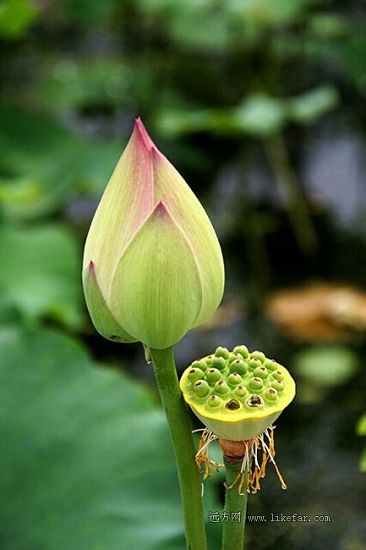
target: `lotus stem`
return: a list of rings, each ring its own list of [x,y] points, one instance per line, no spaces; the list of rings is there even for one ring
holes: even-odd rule
[[[233,464],[224,459],[226,484],[226,492],[224,512],[227,519],[223,524],[223,529],[222,550],[244,550],[244,542],[246,518],[247,500],[248,496],[247,489],[248,480],[246,475],[245,482],[239,491],[236,482],[240,474],[241,462]]]
[[[207,548],[201,491],[201,484],[198,471],[195,462],[195,450],[192,435],[192,429],[191,422],[180,391],[174,358],[173,347],[161,350],[150,349],[150,353],[153,363],[156,381],[169,426],[171,439],[176,461],[184,516],[187,550],[206,550]]]

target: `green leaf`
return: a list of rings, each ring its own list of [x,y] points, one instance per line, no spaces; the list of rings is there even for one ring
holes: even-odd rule
[[[0,227],[0,289],[2,296],[6,297],[7,307],[11,304],[18,311],[25,321],[34,321],[45,316],[50,317],[73,328],[80,327],[82,320],[82,308],[81,269],[78,247],[71,233],[61,225],[48,225],[39,227],[28,228]]]
[[[4,218],[12,220],[18,220],[31,219],[41,214],[45,207],[47,208],[47,201],[43,187],[41,183],[35,179],[23,177],[17,178],[0,178],[0,202]]]
[[[355,26],[347,39],[341,45],[339,49],[341,59],[343,62],[345,72],[349,79],[363,92],[365,84],[365,70],[364,61],[366,53],[366,37],[362,22],[360,22],[360,26]]]
[[[132,65],[117,59],[107,57],[99,58],[82,61],[75,59],[55,59],[51,66],[46,66],[35,94],[35,100],[52,110],[67,108],[93,107],[97,106],[113,108],[131,106],[135,108],[136,103],[151,86],[151,76],[149,67],[141,66],[136,63]]]
[[[236,108],[233,114],[236,127],[253,136],[266,136],[274,133],[280,130],[285,123],[286,114],[285,110],[284,101],[265,95],[254,95],[248,97],[241,105]]]
[[[366,412],[359,420],[357,424],[356,431],[358,435],[362,436],[366,436]]]
[[[354,376],[359,367],[357,357],[352,350],[342,346],[330,345],[325,346],[318,346],[307,349],[297,354],[295,358],[295,366],[296,372],[302,376],[307,382],[316,385],[328,387],[339,386],[345,383]]]
[[[298,122],[304,124],[313,122],[336,106],[339,100],[338,91],[332,86],[322,86],[309,91],[299,96],[288,100],[288,117]]]
[[[3,550],[65,550],[97,550],[129,548],[178,550],[184,547],[177,482],[164,417],[154,404],[150,393],[133,383],[121,372],[95,368],[85,351],[71,339],[52,331],[24,332],[14,329],[0,330],[0,349],[2,360],[0,368],[1,431],[0,506],[1,511],[0,534]]]
[[[255,137],[264,137],[272,134],[280,130],[286,122],[287,113],[285,100],[276,98],[263,94],[254,94],[245,98],[243,102],[233,109],[201,109],[181,111],[168,110],[159,112],[156,122],[158,129],[167,136],[174,136],[197,131],[209,131],[220,134],[234,134],[243,133]]]
[[[46,117],[0,103],[0,139],[2,146],[2,153],[0,161],[0,169],[7,177],[0,182],[0,200],[10,218],[14,210],[18,218],[29,219],[53,212],[69,202],[70,197],[82,191],[86,194],[98,196],[101,192],[112,171],[120,152],[121,144],[92,142],[73,135],[69,130]]]
[[[348,19],[337,14],[320,12],[318,13],[314,13],[308,17],[308,24],[310,35],[318,39],[327,41],[345,37],[350,33],[350,25]]]
[[[98,0],[65,0],[64,5],[70,13],[71,18],[84,25],[100,25],[107,22],[113,14],[114,10],[120,5],[120,0],[104,0],[101,2]]]
[[[0,330],[0,467],[0,537],[2,550],[110,550],[134,549],[153,550],[181,550],[185,547],[178,485],[165,417],[150,392],[130,379],[120,370],[104,368],[93,362],[82,346],[72,339],[53,330],[34,331],[8,327]],[[218,550],[220,541],[217,526],[209,524],[209,549]],[[221,509],[213,500],[210,488],[206,483],[206,511]]]
[[[284,0],[280,2],[276,0],[229,0],[228,4],[230,11],[249,25],[257,25],[261,27],[272,26],[274,27],[292,23],[298,20],[305,13],[314,0]]]
[[[0,4],[0,36],[1,36],[9,40],[22,38],[23,36],[34,22],[37,16],[37,9],[30,0],[3,0]]]

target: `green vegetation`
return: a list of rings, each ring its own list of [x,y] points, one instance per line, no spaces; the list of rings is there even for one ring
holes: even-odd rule
[[[183,550],[184,538],[178,487],[168,432],[154,384],[152,366],[145,363],[139,343],[125,346],[99,338],[89,319],[82,295],[81,258],[87,231],[99,198],[129,137],[135,116],[141,116],[157,144],[183,175],[208,212],[222,244],[228,280],[223,306],[205,327],[189,333],[175,352],[179,373],[190,365],[198,371],[190,376],[200,399],[214,394],[217,406],[261,392],[267,408],[273,407],[267,386],[271,367],[259,354],[248,360],[246,347],[241,349],[243,361],[226,371],[227,352],[238,340],[279,360],[297,381],[298,398],[278,419],[276,448],[289,489],[279,492],[269,475],[260,495],[249,498],[249,514],[331,514],[330,524],[249,523],[245,543],[255,550],[338,547],[344,550],[363,547],[365,451],[365,305],[366,257],[364,167],[366,45],[362,4],[355,0],[319,2],[312,0],[103,0],[63,0],[59,1],[3,0],[0,4],[0,458],[0,541],[3,550],[128,550]],[[298,301],[293,293],[287,324],[268,314],[268,302],[276,289],[301,287],[313,280],[359,290],[358,300],[342,295],[320,300]],[[205,515],[225,508],[221,472],[205,483]],[[208,524],[208,549],[219,549],[221,524]],[[220,345],[214,366],[191,361]],[[251,389],[236,380],[252,370],[262,388]],[[212,444],[209,455],[220,462],[220,452]],[[270,384],[280,397],[282,380]],[[226,386],[214,391],[224,372]],[[203,427],[193,415],[194,428]]]

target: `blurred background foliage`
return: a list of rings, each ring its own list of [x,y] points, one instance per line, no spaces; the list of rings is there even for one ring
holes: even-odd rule
[[[177,486],[171,450],[150,367],[145,365],[140,345],[120,346],[103,340],[94,332],[85,309],[80,281],[82,247],[95,207],[130,133],[134,117],[141,115],[154,139],[186,179],[208,211],[223,246],[228,284],[222,306],[206,326],[189,334],[176,350],[179,370],[221,345],[247,344],[277,358],[292,371],[298,383],[298,398],[278,421],[277,452],[289,489],[281,493],[271,473],[249,503],[249,514],[331,514],[331,523],[271,523],[248,526],[248,542],[253,550],[281,548],[360,550],[366,543],[364,488],[366,467],[365,434],[366,229],[365,140],[366,53],[365,4],[363,0],[185,0],[1,0],[0,5],[0,356],[0,414],[1,438],[0,539],[3,550],[42,550],[180,549],[184,547]],[[222,476],[206,482],[205,509],[217,511],[223,506]],[[219,548],[219,526],[210,524],[210,549]]]

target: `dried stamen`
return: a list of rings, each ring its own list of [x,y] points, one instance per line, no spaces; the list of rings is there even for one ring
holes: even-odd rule
[[[265,477],[267,463],[270,462],[273,464],[281,485],[282,490],[287,488],[275,460],[274,433],[275,426],[272,426],[254,438],[246,441],[230,441],[219,438],[219,442],[224,454],[224,459],[233,464],[241,462],[241,467],[239,472],[235,479],[228,487],[225,483],[226,489],[231,489],[238,483],[238,492],[242,495],[242,489],[247,479],[247,492],[254,494],[260,490],[260,479]]]
[[[208,451],[210,444],[218,438],[214,433],[207,428],[205,428],[202,433],[201,438],[199,444],[199,448],[197,452],[195,457],[195,461],[197,465],[200,473],[202,469],[202,464],[204,465],[203,480],[205,480],[209,477],[211,477],[215,474],[212,473],[211,466],[215,467],[217,471],[225,465],[216,462],[210,459],[208,455]]]

